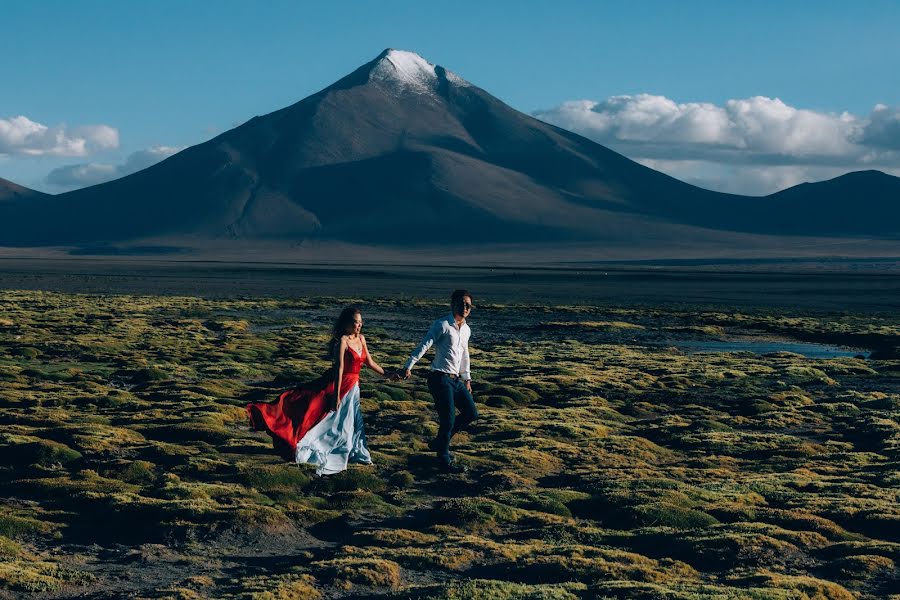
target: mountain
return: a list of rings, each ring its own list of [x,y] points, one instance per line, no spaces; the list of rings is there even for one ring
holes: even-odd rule
[[[10,181],[0,178],[0,202],[9,201],[16,201],[22,199],[34,198],[46,195],[43,193],[23,187]]]
[[[849,173],[830,180],[814,183],[804,183],[764,197],[731,196],[725,203],[713,198],[691,198],[685,205],[686,209],[680,216],[687,216],[692,224],[710,229],[780,236],[861,236],[900,239],[900,178],[878,171],[870,170]],[[677,220],[679,214],[660,210],[658,214]]]
[[[413,53],[386,49],[380,56],[323,90],[291,106],[252,120],[207,142],[187,149],[148,169],[109,183],[7,208],[8,218],[0,220],[0,243],[57,244],[172,236],[219,239],[332,239],[370,243],[412,243],[434,241],[434,230],[452,222],[461,223],[443,242],[594,239],[617,235],[636,224],[629,205],[630,190],[638,179],[642,187],[663,186],[670,197],[702,191],[641,166],[597,144],[513,110],[489,94]],[[26,224],[42,220],[39,231]],[[4,227],[2,223],[26,225]]]
[[[772,212],[781,216],[768,227],[769,232],[781,234],[809,234],[823,232],[833,234],[858,235],[880,235],[900,239],[900,178],[873,170],[849,173],[827,181],[801,184],[773,194],[754,207],[755,214],[749,214],[760,225]]]
[[[409,52],[389,49],[332,85],[284,109],[254,119],[207,142],[185,150],[152,167],[111,182],[55,196],[33,197],[0,204],[0,245],[60,245],[158,239],[279,241],[328,240],[379,245],[575,241],[689,243],[706,239],[735,240],[733,232],[819,235],[842,232],[848,207],[840,205],[844,186],[825,185],[810,192],[784,192],[762,199],[723,194],[700,189],[643,166],[585,138],[520,113],[464,79]],[[882,216],[886,207],[897,213],[896,178],[871,184],[888,192],[873,195],[871,210],[846,232],[891,236],[897,229]],[[803,219],[816,203],[820,192],[834,198],[831,217],[815,220]]]

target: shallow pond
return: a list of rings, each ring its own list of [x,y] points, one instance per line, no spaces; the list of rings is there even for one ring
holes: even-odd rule
[[[728,340],[703,341],[699,340],[679,341],[674,345],[690,353],[707,352],[752,352],[756,354],[763,354],[777,352],[789,352],[802,355],[809,358],[820,359],[862,356],[868,358],[871,352],[863,349],[843,347],[813,343],[773,340],[754,340],[732,339]]]

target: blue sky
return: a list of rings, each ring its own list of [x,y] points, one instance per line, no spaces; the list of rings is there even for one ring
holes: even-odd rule
[[[900,174],[900,138],[893,140],[900,96],[900,3],[872,0],[851,5],[844,2],[562,2],[303,2],[173,1],[139,2],[3,0],[4,33],[0,38],[0,177],[53,193],[76,187],[80,180],[60,167],[80,165],[84,182],[128,172],[182,147],[199,143],[256,115],[282,108],[326,86],[389,47],[412,50],[492,93],[515,108],[582,133],[633,158],[687,180],[718,189],[760,194],[806,179],[818,179],[869,166]],[[41,133],[23,140],[22,130]]]

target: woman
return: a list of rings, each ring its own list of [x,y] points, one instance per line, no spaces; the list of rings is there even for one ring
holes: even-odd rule
[[[359,308],[351,306],[344,309],[335,323],[329,345],[329,349],[334,361],[333,368],[317,381],[283,392],[275,403],[248,403],[247,411],[254,429],[267,431],[272,438],[275,449],[287,458],[296,462],[316,464],[316,475],[332,474],[345,470],[348,463],[371,464],[371,457],[367,446],[360,406],[359,373],[364,364],[384,377],[386,372],[369,354],[365,338],[360,332],[363,322]]]

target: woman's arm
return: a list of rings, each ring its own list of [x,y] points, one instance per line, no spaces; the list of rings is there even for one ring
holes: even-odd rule
[[[364,336],[360,334],[361,343],[363,347],[366,357],[366,365],[380,375],[384,377],[386,376],[385,371],[372,357],[367,347],[366,341]]]
[[[342,336],[341,341],[336,350],[337,354],[335,360],[337,367],[336,371],[335,390],[335,411],[339,407],[341,396],[341,385],[344,368],[344,357],[347,345],[346,336]]]

